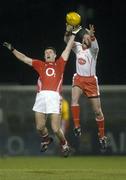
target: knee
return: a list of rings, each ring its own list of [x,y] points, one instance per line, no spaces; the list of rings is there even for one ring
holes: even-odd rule
[[[104,118],[104,117],[103,113],[101,109],[99,109],[95,111],[95,114],[96,118],[100,119],[99,118],[101,119],[102,118]]]
[[[46,128],[45,127],[44,125],[38,125],[37,123],[36,128],[36,130],[38,131],[42,131]]]
[[[78,98],[75,97],[77,96],[73,96],[71,101],[71,105],[75,105],[73,106],[78,105]]]
[[[58,134],[58,133],[60,129],[57,127],[53,127],[52,129],[54,133],[54,134]]]

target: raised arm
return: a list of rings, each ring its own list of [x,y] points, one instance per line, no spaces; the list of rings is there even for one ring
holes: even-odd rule
[[[91,25],[90,23],[89,28],[88,30],[87,28],[85,29],[90,36],[91,38],[91,43],[92,41],[91,45],[91,49],[94,51],[98,52],[99,50],[99,48],[97,40],[94,34],[95,32],[94,25]]]
[[[65,61],[67,61],[72,48],[76,34],[83,28],[80,26],[75,28],[73,29],[75,30],[72,30],[71,36],[70,36],[65,49],[64,50],[61,56],[62,56]]]
[[[66,30],[64,36],[64,41],[67,43],[69,40],[72,33],[72,31],[74,27],[66,23]]]
[[[26,55],[20,52],[13,47],[10,43],[5,42],[4,41],[3,46],[9,49],[16,57],[16,58],[25,63],[31,66],[32,66],[32,58],[27,57]]]

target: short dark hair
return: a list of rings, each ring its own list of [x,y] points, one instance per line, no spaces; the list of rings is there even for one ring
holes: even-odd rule
[[[56,55],[56,49],[54,48],[55,47],[49,46],[45,48],[45,50],[49,49],[53,50]]]

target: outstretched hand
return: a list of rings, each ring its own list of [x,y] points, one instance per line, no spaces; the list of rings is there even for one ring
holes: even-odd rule
[[[88,30],[87,28],[85,29],[90,36],[94,36],[95,30],[94,29],[94,25],[91,25],[90,23],[89,28]]]
[[[72,32],[72,31],[74,27],[75,26],[72,26],[67,23],[66,24],[66,32]]]
[[[3,46],[7,48],[11,51],[15,50],[14,49],[13,46],[9,43],[8,42],[4,42],[3,45]]]

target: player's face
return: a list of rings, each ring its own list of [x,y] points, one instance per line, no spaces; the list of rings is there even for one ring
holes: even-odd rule
[[[55,52],[51,49],[46,49],[44,53],[45,54],[45,58],[46,62],[54,62],[56,57],[56,56]]]
[[[91,39],[90,35],[86,34],[83,36],[82,44],[83,48],[90,48],[91,46]]]

